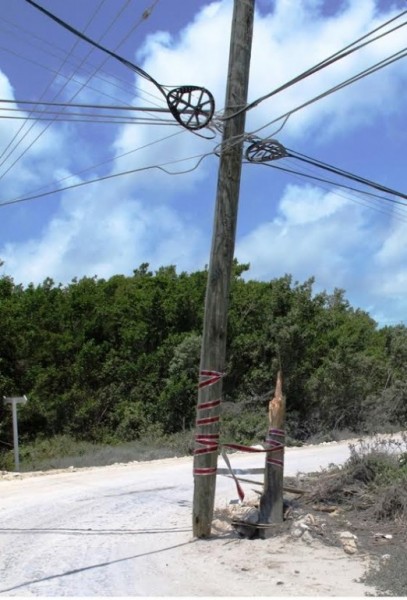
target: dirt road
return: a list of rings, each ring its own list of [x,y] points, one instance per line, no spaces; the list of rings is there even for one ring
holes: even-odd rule
[[[363,573],[365,564],[362,556],[349,557],[339,548],[328,548],[316,539],[309,544],[285,536],[264,540],[240,540],[234,532],[216,535],[210,540],[193,540],[191,530],[192,494],[193,490],[192,459],[183,458],[35,475],[5,476],[0,480],[0,595],[9,596],[361,596],[371,590],[356,581]],[[342,463],[349,455],[348,442],[287,449],[285,473],[289,475],[318,469],[332,463]],[[217,483],[216,506],[223,509],[237,497],[233,482],[219,475]],[[231,458],[234,468],[263,467],[264,455],[233,454]]]

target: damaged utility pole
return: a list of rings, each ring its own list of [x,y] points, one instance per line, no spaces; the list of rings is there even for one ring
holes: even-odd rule
[[[225,365],[227,321],[230,283],[232,274],[238,207],[245,122],[254,14],[254,0],[234,0],[234,7],[231,34],[228,75],[224,117],[224,126],[219,168],[214,225],[206,293],[200,368],[200,376],[207,379],[200,384],[198,395],[194,471],[193,532],[194,536],[201,538],[210,536],[215,497],[219,425],[220,401],[222,390],[222,376]]]
[[[284,469],[284,442],[285,436],[284,432],[285,420],[285,398],[283,394],[283,388],[282,373],[279,369],[277,376],[275,391],[273,399],[269,402],[269,430],[266,439],[266,448],[276,448],[276,450],[267,454],[265,468],[264,492],[260,500],[260,523],[281,523],[283,520],[283,491]],[[265,531],[261,533],[265,535]]]

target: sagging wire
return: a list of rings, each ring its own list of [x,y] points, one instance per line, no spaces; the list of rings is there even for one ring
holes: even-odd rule
[[[171,176],[181,175],[195,171],[203,161],[206,158],[213,155],[213,151],[202,155],[198,155],[182,159],[178,159],[173,161],[169,161],[161,164],[148,166],[103,176],[82,182],[34,195],[22,197],[7,201],[0,202],[0,208],[6,206],[38,199],[61,192],[81,187],[95,183],[141,172],[156,169],[162,171]],[[165,168],[167,165],[171,165],[195,159],[196,157],[198,160],[194,166],[188,169],[180,171],[171,171]]]
[[[91,166],[59,179],[54,184],[59,184],[70,179],[75,178],[88,172],[96,169],[121,158],[124,158],[134,153],[152,146],[158,143],[163,142],[185,133],[185,130],[179,130],[175,133],[172,133],[169,135],[131,150],[127,151],[123,153],[100,162],[92,165]],[[35,194],[40,192],[49,188],[51,184],[47,184],[47,185],[37,188],[32,192]],[[22,196],[15,199],[19,201]]]

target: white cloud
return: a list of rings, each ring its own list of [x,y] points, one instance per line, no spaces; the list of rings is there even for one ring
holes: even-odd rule
[[[236,257],[243,262],[252,264],[247,277],[267,280],[289,273],[297,280],[302,281],[311,276],[316,277],[316,289],[332,290],[335,286],[345,289],[354,306],[361,306],[370,311],[373,317],[383,324],[405,321],[405,300],[407,292],[407,247],[405,241],[407,234],[407,223],[400,213],[374,220],[375,212],[338,196],[334,192],[324,193],[316,187],[288,185],[280,202],[278,213],[274,219],[260,225],[237,242]]]
[[[2,257],[5,262],[5,270],[18,281],[39,283],[48,276],[59,282],[66,282],[75,277],[94,275],[109,277],[117,273],[129,273],[141,263],[146,261],[156,268],[163,265],[174,264],[185,270],[193,269],[197,254],[202,254],[202,241],[200,232],[166,206],[158,205],[150,208],[138,200],[123,198],[118,201],[116,189],[112,186],[101,186],[80,196],[65,195],[59,216],[52,219],[40,236],[19,244],[7,243],[2,251]]]
[[[309,186],[300,187],[295,185],[288,185],[281,201],[279,209],[285,220],[292,225],[302,225],[317,222],[332,216],[347,204],[340,197],[333,194],[327,195],[323,190]]]
[[[142,262],[149,262],[155,267],[174,262],[180,269],[201,268],[207,261],[208,232],[195,219],[194,201],[198,198],[206,207],[214,199],[206,196],[212,166],[217,158],[204,160],[197,169],[186,175],[171,177],[161,172],[148,170],[133,176],[78,189],[62,196],[58,211],[40,231],[17,243],[11,240],[0,249],[8,271],[18,281],[40,281],[49,275],[57,281],[69,281],[72,277],[95,274],[105,277],[121,272],[130,272]],[[315,274],[321,288],[345,287],[365,294],[364,300],[373,295],[372,307],[380,295],[407,294],[406,272],[405,225],[396,222],[390,227],[386,219],[377,220],[361,206],[311,186],[290,185],[285,188],[274,216],[265,220],[260,212],[253,230],[238,241],[236,254],[239,260],[252,263],[251,276],[268,278],[290,272],[300,280]],[[250,101],[267,93],[396,14],[397,8],[389,4],[380,12],[375,0],[351,0],[340,2],[334,16],[322,17],[320,0],[274,0],[268,13],[256,14],[250,81]],[[135,49],[137,62],[163,85],[193,84],[206,86],[215,96],[218,110],[223,109],[232,11],[232,0],[224,0],[204,6],[191,23],[176,35],[161,31],[149,36],[142,49]],[[407,77],[406,65],[401,60],[395,68],[389,68],[294,115],[278,136],[284,144],[298,146],[316,138],[327,144],[347,135],[357,147],[358,133],[363,125],[379,118],[387,119],[401,109]],[[180,128],[125,125],[116,131],[108,151],[117,158],[104,168],[106,174],[175,161],[212,151],[220,138],[205,140]],[[404,46],[402,30],[262,103],[248,113],[246,131],[255,129]],[[87,162],[100,160],[101,147],[94,135],[72,140],[72,128],[52,129],[23,160],[10,186],[14,194],[31,190],[33,186],[67,176],[74,170],[71,158],[82,164],[86,152]],[[165,100],[151,83],[136,78],[133,105],[165,105]],[[166,168],[176,171],[195,167],[198,158],[176,163]],[[7,97],[13,90],[5,76],[0,78],[0,91]],[[276,126],[270,126],[258,135],[269,135]],[[182,208],[176,208],[179,196],[182,200]],[[258,191],[254,177],[253,196]],[[88,92],[87,98],[95,99],[93,92]],[[9,129],[2,139],[11,138]]]
[[[377,293],[390,298],[398,298],[404,301],[407,294],[407,246],[406,242],[407,236],[407,220],[405,216],[397,212],[393,218],[393,222],[389,231],[386,239],[378,251],[375,256],[375,263],[377,275],[375,280]]]
[[[342,48],[396,14],[396,8],[379,13],[373,0],[356,0],[343,3],[343,11],[329,18],[322,18],[319,10],[322,4],[313,0],[305,0],[301,3],[279,0],[274,13],[257,21],[252,56],[250,98],[256,98],[264,95]],[[311,133],[324,137],[341,134],[380,115],[387,115],[403,106],[400,85],[407,80],[407,66],[400,60],[396,68],[390,67],[346,88],[346,92],[338,92],[292,116],[285,127],[283,136],[298,140]],[[404,47],[404,35],[402,29],[374,43],[265,102],[249,113],[248,128],[255,129],[298,106]],[[276,125],[263,131],[263,135],[269,135]]]
[[[311,186],[298,186],[291,185],[287,187],[279,206],[278,214],[273,220],[262,224],[247,235],[242,237],[237,245],[236,255],[240,261],[251,263],[250,276],[261,279],[265,278],[269,279],[290,272],[299,280],[305,279],[312,275],[317,276],[318,284],[324,287],[343,287],[348,276],[352,271],[352,264],[349,259],[357,250],[365,235],[365,224],[362,209],[348,200],[342,199],[332,193],[325,193]]]
[[[276,0],[274,12],[256,15],[254,33],[249,92],[249,101],[262,96],[364,34],[395,14],[396,9],[379,12],[374,0],[355,0],[342,3],[343,8],[332,17],[324,17],[321,13],[322,3],[315,0]],[[186,83],[206,86],[215,96],[217,110],[223,110],[232,9],[232,1],[226,0],[205,6],[190,25],[174,37],[161,31],[149,36],[137,56],[138,60],[144,59],[143,68],[159,82],[173,85]],[[407,69],[401,60],[395,68],[388,68],[310,106],[291,117],[278,137],[288,145],[304,140],[311,135],[320,140],[332,140],[373,121],[401,109],[403,96],[399,91],[407,83]],[[365,48],[268,100],[248,112],[246,130],[253,131],[390,54],[404,47],[403,30]],[[125,168],[136,163],[153,164],[184,158],[213,150],[216,141],[206,142],[186,132],[158,144],[147,146],[150,140],[174,134],[174,127],[160,128],[124,126],[114,145],[115,154],[121,154],[143,147],[141,153],[120,159],[120,165]],[[138,77],[135,105],[146,91],[155,96],[151,103],[165,106],[165,100],[151,84]],[[198,170],[183,181],[200,182],[207,172],[204,162]],[[270,135],[282,122],[259,131],[260,136]],[[165,179],[153,181],[167,189],[168,185]],[[147,174],[146,185],[152,179]]]
[[[2,202],[25,194],[26,190],[30,190],[29,195],[39,188],[44,188],[44,182],[51,184],[58,170],[63,169],[65,164],[70,162],[69,148],[72,132],[68,136],[66,127],[50,127],[48,121],[37,123],[32,120],[15,120],[3,118],[0,121],[0,177]],[[8,78],[0,70],[0,98],[14,100],[14,90]],[[29,111],[20,110],[12,115],[24,118],[30,116]],[[9,117],[9,113],[0,109],[0,115]],[[18,109],[17,104],[7,104],[8,108]],[[79,149],[76,154],[80,153]]]

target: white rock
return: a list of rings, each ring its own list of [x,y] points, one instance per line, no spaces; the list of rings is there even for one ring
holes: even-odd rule
[[[389,554],[384,554],[380,557],[380,561],[383,563],[386,563],[391,557],[391,555]]]
[[[303,541],[309,544],[313,541],[314,538],[313,537],[310,532],[306,530],[303,534],[301,538],[302,540]]]
[[[355,540],[347,540],[346,543],[343,544],[343,547],[344,551],[348,554],[354,554],[357,552],[357,548]]]
[[[304,530],[298,527],[293,527],[290,532],[290,535],[293,537],[298,539],[304,534]]]
[[[357,536],[348,531],[338,533],[341,540],[356,540],[358,539]]]

